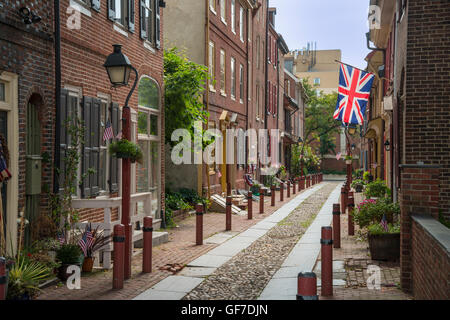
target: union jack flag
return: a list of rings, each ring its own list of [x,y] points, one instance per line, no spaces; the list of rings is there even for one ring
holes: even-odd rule
[[[341,64],[339,80],[338,99],[335,113],[334,114],[334,119],[339,120],[346,124],[357,124],[362,125],[364,115],[369,98],[374,78],[373,74],[369,73],[347,65]]]

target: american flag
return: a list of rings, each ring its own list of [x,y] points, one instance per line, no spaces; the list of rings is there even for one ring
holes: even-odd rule
[[[103,141],[106,141],[111,139],[115,136],[114,135],[110,120],[108,119],[107,123],[106,124],[103,137]]]
[[[341,158],[342,154],[340,151],[336,156],[336,159],[339,160]]]
[[[84,254],[84,256],[88,256],[89,250],[91,247],[94,239],[91,231],[90,226],[88,226],[83,234],[83,235],[79,241],[78,244],[82,250]]]
[[[383,216],[380,224],[381,224],[385,231],[387,232],[389,231],[387,222],[385,214],[383,214]]]
[[[245,174],[244,177],[245,182],[251,187],[254,184],[251,178],[250,174]]]
[[[369,98],[374,79],[374,75],[348,65],[341,64],[339,80],[338,99],[335,113],[334,113],[333,118],[341,121],[346,124],[357,124],[362,125],[364,120],[364,115]]]

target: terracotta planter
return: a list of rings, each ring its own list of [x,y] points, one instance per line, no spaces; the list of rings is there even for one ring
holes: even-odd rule
[[[92,272],[93,267],[95,259],[95,257],[85,257],[83,262],[82,269],[83,272]]]
[[[369,234],[368,236],[369,248],[372,260],[398,261],[400,254],[400,233],[395,233],[391,234],[385,234],[373,235]]]

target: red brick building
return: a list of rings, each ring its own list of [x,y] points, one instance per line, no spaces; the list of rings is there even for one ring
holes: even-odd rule
[[[53,1],[1,1],[0,6],[0,135],[4,141],[3,151],[8,161],[8,168],[12,176],[8,182],[1,183],[2,217],[8,251],[11,243],[16,248],[18,213],[24,210],[26,218],[30,221],[31,228],[27,228],[25,239],[26,243],[46,232],[47,221],[43,221],[43,213],[47,211],[48,203],[48,192],[53,186],[54,110],[54,82],[53,11]]]

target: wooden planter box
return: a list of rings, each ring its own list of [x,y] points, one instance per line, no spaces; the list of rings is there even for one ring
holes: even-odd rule
[[[395,261],[399,260],[400,256],[400,233],[393,234],[385,234],[373,235],[369,234],[368,236],[369,248],[372,260],[376,260]]]

